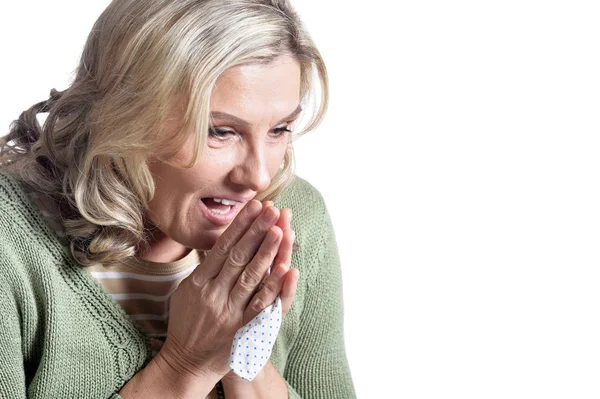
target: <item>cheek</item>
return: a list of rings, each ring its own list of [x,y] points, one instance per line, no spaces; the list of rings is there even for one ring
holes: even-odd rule
[[[189,204],[202,186],[208,184],[201,175],[200,170],[195,167],[190,169],[179,168],[165,164],[161,164],[150,168],[155,182],[155,191],[154,196],[149,204],[149,211],[159,220],[153,220],[154,223],[158,222],[161,225],[172,223],[173,219],[181,218],[180,214]]]
[[[272,178],[282,165],[286,152],[287,148],[287,144],[285,144],[273,149],[269,155],[268,166],[269,164],[269,170]]]

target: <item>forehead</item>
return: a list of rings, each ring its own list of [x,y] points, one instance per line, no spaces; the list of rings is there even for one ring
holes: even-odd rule
[[[211,96],[211,111],[233,113],[242,117],[260,116],[267,109],[277,114],[289,114],[298,106],[300,99],[301,77],[301,66],[295,58],[288,56],[282,56],[267,64],[249,64],[232,67],[224,72],[218,79]]]

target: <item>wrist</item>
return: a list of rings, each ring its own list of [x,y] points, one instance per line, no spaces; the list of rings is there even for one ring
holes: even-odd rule
[[[169,380],[173,381],[173,384],[205,384],[203,385],[210,384],[211,387],[215,385],[223,376],[220,374],[207,369],[193,368],[181,361],[181,358],[175,356],[171,356],[160,350],[152,360],[156,365],[156,369]]]
[[[267,367],[268,363],[263,368],[255,377],[252,381],[245,380],[236,374],[231,370],[224,376],[222,377],[221,381],[225,384],[229,384],[248,385],[253,383],[255,384],[259,383],[263,378],[264,380],[265,368]]]
[[[257,390],[257,385],[260,384],[259,380],[264,371],[262,371],[251,381],[244,380],[232,371],[228,372],[221,380],[223,390],[225,398],[231,398],[235,399],[240,398],[250,399],[259,398]]]
[[[182,366],[171,358],[159,352],[150,362],[155,364],[153,370],[155,374],[157,388],[164,391],[171,392],[172,397],[183,398],[191,398],[206,397],[218,382],[222,376],[208,370],[195,370],[192,372],[188,369]]]
[[[206,375],[190,374],[177,370],[162,357],[159,352],[150,362],[131,379],[127,382],[119,392],[119,395],[124,399],[134,398],[155,399],[163,398],[194,399],[207,397],[219,380],[219,375],[207,373]]]
[[[241,398],[246,399],[266,399],[288,399],[288,394],[287,385],[285,381],[269,360],[252,381],[248,381],[241,378],[231,371],[221,379],[225,397],[235,399]]]

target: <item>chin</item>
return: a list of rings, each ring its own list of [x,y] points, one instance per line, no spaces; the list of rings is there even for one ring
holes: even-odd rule
[[[189,247],[200,250],[210,250],[216,243],[218,239],[223,233],[225,230],[225,228],[217,230],[203,231],[199,237],[195,237],[190,243]]]

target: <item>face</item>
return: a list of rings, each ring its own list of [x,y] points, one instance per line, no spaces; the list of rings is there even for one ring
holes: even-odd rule
[[[183,253],[186,248],[210,249],[245,204],[268,187],[283,161],[287,146],[291,138],[290,125],[298,116],[300,109],[300,65],[293,57],[281,56],[272,63],[265,65],[258,64],[238,66],[225,71],[218,79],[210,100],[212,121],[206,145],[201,151],[197,164],[189,169],[176,167],[160,162],[152,162],[149,167],[156,181],[155,195],[149,205],[148,217],[156,229],[151,244],[151,248],[144,258],[159,261],[170,261]],[[186,164],[193,156],[194,134],[190,133],[188,141],[173,159],[181,164]],[[220,201],[224,199],[236,202]]]

